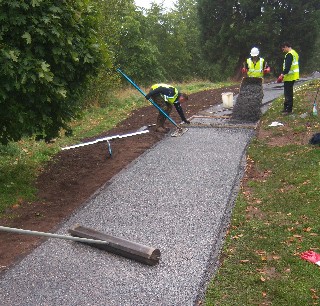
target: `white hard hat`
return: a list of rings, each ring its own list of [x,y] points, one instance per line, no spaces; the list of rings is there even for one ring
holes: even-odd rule
[[[259,49],[255,47],[251,49],[250,55],[253,56],[258,56],[259,54]]]

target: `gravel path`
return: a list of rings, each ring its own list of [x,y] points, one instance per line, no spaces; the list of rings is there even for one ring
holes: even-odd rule
[[[67,234],[67,230],[77,223],[96,230],[158,248],[162,251],[159,265],[151,267],[87,246],[67,241],[49,239],[12,269],[8,271],[0,281],[0,302],[1,306],[24,305],[118,305],[193,305],[197,298],[202,298],[205,286],[214,268],[221,243],[221,236],[225,230],[237,191],[244,164],[245,149],[253,134],[251,129],[231,129],[191,128],[181,137],[168,137],[139,158],[125,170],[115,177],[112,182],[95,194],[85,207],[71,217],[57,233]]]
[[[88,200],[85,206],[64,223],[57,233],[68,235],[68,229],[78,224],[106,233],[160,249],[161,253],[160,263],[152,267],[87,246],[65,240],[49,239],[18,264],[3,275],[0,280],[0,306],[33,306],[90,305],[99,306],[172,305],[191,306],[203,299],[206,286],[216,269],[218,256],[244,169],[246,148],[254,133],[254,129],[237,127],[233,128],[192,127],[181,137],[167,137],[140,157]],[[265,91],[264,103],[280,96],[284,92],[278,89]]]

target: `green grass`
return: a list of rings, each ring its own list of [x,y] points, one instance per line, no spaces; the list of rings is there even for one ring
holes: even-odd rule
[[[189,94],[196,93],[196,92],[219,88],[226,87],[234,85],[235,84],[230,82],[226,82],[216,83],[214,84],[210,82],[194,81],[193,82],[180,84],[177,85],[180,90],[183,91],[187,92]]]
[[[34,184],[38,175],[46,162],[50,161],[56,153],[60,151],[62,147],[81,142],[82,139],[96,136],[111,129],[130,115],[133,110],[150,104],[134,87],[112,93],[108,95],[108,100],[100,102],[100,106],[94,105],[84,111],[80,118],[71,123],[73,133],[71,137],[65,137],[62,130],[60,137],[53,143],[48,144],[42,141],[37,142],[32,139],[24,139],[15,143],[10,143],[6,146],[0,146],[0,216],[4,214],[6,209],[15,205],[19,205],[23,202],[30,202],[36,199],[36,190]],[[191,93],[198,91],[230,85],[230,83],[212,83],[205,81],[194,81],[189,83],[175,84],[181,90]],[[149,88],[142,88],[143,91],[147,92]]]
[[[230,229],[223,247],[220,268],[208,287],[205,305],[275,305],[279,306],[290,305],[320,305],[320,269],[315,265],[301,259],[300,253],[311,249],[320,253],[320,225],[319,210],[320,188],[320,147],[312,146],[305,141],[314,133],[319,132],[319,118],[312,115],[312,105],[315,94],[320,82],[314,81],[300,87],[295,92],[294,115],[285,117],[280,116],[283,102],[283,97],[274,101],[268,112],[264,115],[261,121],[261,129],[270,133],[264,137],[254,138],[248,150],[248,166],[253,167],[260,175],[243,183],[232,215]],[[284,123],[285,127],[267,127],[273,121],[278,121]],[[276,140],[281,140],[278,145],[271,145]],[[307,113],[306,119],[299,117]]]

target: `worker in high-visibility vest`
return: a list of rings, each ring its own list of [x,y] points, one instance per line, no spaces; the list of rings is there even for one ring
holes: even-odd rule
[[[184,93],[180,93],[176,87],[166,84],[160,83],[152,85],[150,91],[145,97],[148,101],[150,98],[168,115],[170,115],[173,105],[174,105],[181,119],[185,123],[190,124],[190,121],[187,120],[185,116],[182,108],[180,103],[186,102],[188,99],[188,95]],[[164,133],[168,132],[170,129],[164,126],[166,118],[159,110],[159,114],[157,118],[156,127],[156,131]]]
[[[260,57],[259,56],[259,52],[260,53],[258,48],[254,47],[255,48],[252,48],[250,53],[250,57],[245,60],[242,70],[242,73],[245,74],[246,72],[248,77],[256,77],[263,78],[264,74],[266,74],[270,72],[270,67],[268,67],[267,63],[264,58]]]
[[[284,103],[284,107],[282,112],[283,116],[292,113],[293,105],[293,88],[295,81],[299,79],[299,57],[298,53],[294,50],[289,42],[285,42],[281,44],[281,48],[285,55],[284,59],[282,72],[278,78],[277,82],[279,83],[284,82],[284,96],[285,98]]]

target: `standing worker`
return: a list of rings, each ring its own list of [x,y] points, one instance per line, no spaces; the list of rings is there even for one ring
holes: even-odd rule
[[[183,122],[189,124],[191,123],[186,119],[182,108],[180,103],[186,102],[188,100],[188,96],[184,93],[180,93],[177,88],[170,85],[164,84],[156,84],[152,85],[150,91],[145,97],[145,98],[149,100],[151,98],[162,110],[168,114],[168,117],[172,110],[172,106],[174,105]],[[156,131],[164,133],[169,131],[170,129],[166,129],[164,126],[165,120],[167,119],[159,110],[159,114],[157,118]]]
[[[266,74],[270,72],[270,67],[268,67],[267,62],[265,62],[264,58],[260,57],[259,56],[259,49],[255,47],[251,49],[250,56],[252,57],[247,58],[246,62],[244,62],[244,66],[242,69],[242,73],[247,73],[248,77],[256,77],[263,78],[264,74]]]
[[[289,42],[285,42],[281,44],[281,48],[284,53],[286,53],[284,59],[283,66],[283,70],[279,77],[278,76],[277,82],[280,83],[284,80],[284,108],[282,114],[285,115],[292,113],[293,103],[293,90],[294,82],[299,79],[299,56],[297,52],[293,50]]]

